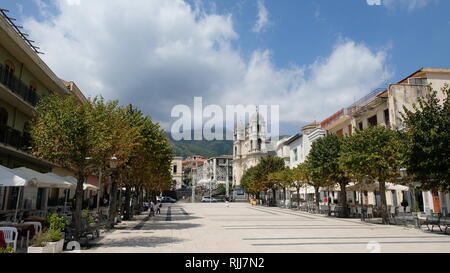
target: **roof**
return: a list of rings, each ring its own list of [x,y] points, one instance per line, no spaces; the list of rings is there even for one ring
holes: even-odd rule
[[[303,136],[302,133],[299,133],[293,136],[288,140],[285,142],[285,145],[288,145],[292,143],[296,140],[302,137]]]
[[[448,68],[422,68],[418,70],[411,74],[405,78],[399,81],[398,83],[402,83],[409,79],[410,78],[415,76],[420,73],[450,73],[450,69]]]

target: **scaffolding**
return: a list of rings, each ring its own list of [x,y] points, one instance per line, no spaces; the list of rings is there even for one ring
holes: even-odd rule
[[[0,8],[0,15],[2,15],[10,25],[16,32],[25,42],[27,44],[38,54],[44,54],[44,53],[39,51],[40,48],[35,45],[34,46],[35,41],[29,39],[29,34],[23,32],[21,29],[25,27],[15,24],[16,18],[13,18],[9,16],[8,15],[9,10]]]

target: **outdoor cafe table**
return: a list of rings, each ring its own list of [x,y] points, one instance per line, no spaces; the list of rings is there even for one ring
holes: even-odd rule
[[[0,222],[0,227],[13,227],[17,229],[18,231],[19,236],[24,237],[26,237],[27,242],[27,246],[30,238],[30,235],[34,237],[35,231],[34,225],[30,224],[15,223],[5,222]]]

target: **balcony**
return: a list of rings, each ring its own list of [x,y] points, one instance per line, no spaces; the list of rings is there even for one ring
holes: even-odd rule
[[[38,104],[39,100],[39,96],[33,91],[25,84],[13,75],[9,74],[4,66],[0,64],[0,83],[7,87],[12,92],[21,98],[26,102],[35,107]]]
[[[23,133],[8,126],[0,126],[0,143],[9,146],[13,147],[17,149],[25,152],[29,152],[31,144],[31,136],[27,133]]]

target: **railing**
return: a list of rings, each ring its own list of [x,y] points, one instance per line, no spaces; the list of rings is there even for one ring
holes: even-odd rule
[[[387,88],[380,88],[376,89],[371,92],[357,101],[348,108],[350,109],[356,107],[360,107],[365,105],[370,102],[376,97],[380,94],[387,90],[385,89]]]
[[[10,146],[23,151],[28,152],[30,148],[31,144],[31,136],[27,133],[23,133],[8,126],[0,126],[0,143]]]
[[[7,87],[14,93],[20,97],[25,101],[33,106],[37,105],[39,101],[39,97],[36,93],[36,92],[30,89],[30,87],[25,84],[9,72],[7,71],[6,67],[0,64],[0,83],[1,83]]]

